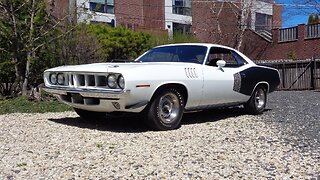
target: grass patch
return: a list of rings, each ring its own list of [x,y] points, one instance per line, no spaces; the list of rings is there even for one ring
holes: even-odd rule
[[[56,100],[54,101],[43,101],[39,102],[29,101],[27,97],[23,96],[21,96],[14,98],[10,99],[6,99],[0,100],[0,114],[4,114],[15,113],[19,112],[20,113],[38,113],[55,112],[59,112],[70,111],[73,109],[72,108],[64,104],[63,104]]]

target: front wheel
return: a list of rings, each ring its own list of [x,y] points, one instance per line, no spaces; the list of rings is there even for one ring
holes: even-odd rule
[[[91,120],[102,119],[106,117],[106,113],[100,112],[89,111],[76,108],[74,108],[75,111],[82,119],[87,120]]]
[[[184,107],[184,98],[181,93],[177,90],[173,88],[165,90],[162,92],[157,94],[153,99],[148,107],[146,114],[146,120],[148,125],[152,128],[156,130],[170,130],[178,128],[180,124],[182,118]]]
[[[265,109],[267,100],[267,93],[265,88],[261,86],[258,86],[253,93],[251,97],[248,102],[244,104],[244,107],[246,111],[250,114],[256,115],[261,114],[262,114]]]

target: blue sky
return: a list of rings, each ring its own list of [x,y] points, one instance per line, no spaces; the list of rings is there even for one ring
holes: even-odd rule
[[[275,1],[279,4],[283,4],[283,14],[282,19],[283,23],[282,26],[285,27],[290,27],[295,26],[299,24],[307,24],[308,18],[310,13],[315,13],[316,11],[315,7],[310,6],[305,4],[305,0],[277,0]]]

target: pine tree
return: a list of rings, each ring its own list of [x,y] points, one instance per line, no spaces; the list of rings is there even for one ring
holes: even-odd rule
[[[316,13],[313,21],[313,24],[318,24],[319,22],[319,15],[320,14]]]
[[[314,21],[313,14],[310,14],[308,20],[308,25],[313,24]]]

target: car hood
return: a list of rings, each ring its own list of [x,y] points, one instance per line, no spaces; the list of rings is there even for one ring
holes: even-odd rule
[[[184,66],[197,65],[193,63],[183,63],[161,62],[157,62],[155,63],[100,63],[88,64],[78,65],[62,66],[46,70],[46,72],[53,72],[51,71],[58,72],[97,72],[101,73],[110,72],[116,72],[120,73],[132,70],[137,68],[141,68],[149,66]]]

